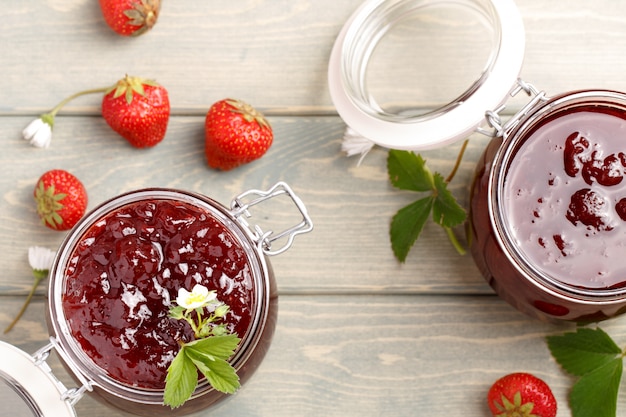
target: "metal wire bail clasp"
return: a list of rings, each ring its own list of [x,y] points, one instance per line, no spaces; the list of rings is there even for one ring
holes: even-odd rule
[[[540,103],[547,100],[545,92],[537,90],[533,85],[526,82],[520,78],[512,90],[509,95],[514,97],[521,92],[526,93],[531,99],[528,103],[515,114],[505,123],[502,122],[500,114],[505,108],[505,104],[494,110],[488,110],[485,114],[485,118],[488,124],[493,130],[491,131],[479,127],[477,131],[487,136],[493,137],[498,136],[506,138],[513,128],[519,123],[522,118],[526,115]]]
[[[55,383],[63,401],[67,401],[73,406],[78,402],[87,391],[91,392],[93,389],[92,383],[77,368],[72,360],[68,356],[55,337],[50,337],[50,343],[43,347],[33,354],[33,361],[35,365],[39,367],[51,376],[52,381]],[[47,360],[53,348],[63,360],[67,366],[71,369],[73,374],[82,385],[80,387],[66,388],[64,384],[53,375],[51,369],[47,363]]]
[[[309,232],[313,229],[313,224],[303,203],[287,184],[283,182],[279,182],[266,191],[254,190],[250,190],[243,193],[234,198],[231,203],[231,208],[233,216],[252,232],[253,235],[263,253],[269,256],[280,254],[290,248],[296,235]],[[250,218],[251,215],[248,209],[253,206],[267,200],[285,194],[290,197],[302,216],[302,220],[294,226],[279,233],[275,233],[271,231],[263,232],[260,226],[256,225],[251,229],[245,218]],[[286,238],[286,243],[281,247],[272,251],[272,243],[282,238]]]

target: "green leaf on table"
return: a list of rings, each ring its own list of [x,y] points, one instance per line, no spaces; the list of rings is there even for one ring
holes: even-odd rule
[[[605,331],[599,328],[578,328],[576,332],[571,332],[556,336],[548,336],[547,339],[548,346],[555,360],[568,372],[577,376],[581,376],[586,374],[613,361],[616,357],[621,356],[622,351]]]
[[[185,347],[183,346],[168,368],[166,383],[164,394],[164,404],[174,408],[179,407],[190,398],[194,391],[197,384],[197,372],[196,367],[189,357],[184,353]]]
[[[421,156],[409,151],[390,150],[388,154],[387,167],[390,181],[393,186],[402,190],[429,193],[429,195],[399,210],[392,219],[390,229],[391,246],[395,256],[400,262],[404,262],[411,248],[419,237],[428,218],[432,212],[434,222],[444,228],[451,242],[459,254],[464,254],[465,250],[454,235],[452,228],[464,222],[466,218],[466,212],[458,203],[452,194],[447,188],[447,184],[451,179],[456,171],[465,146],[463,146],[453,170],[448,179],[444,179],[439,173],[432,173]]]
[[[419,236],[424,226],[430,215],[435,199],[433,196],[428,196],[417,201],[399,210],[392,219],[390,230],[390,237],[393,251],[397,259],[401,262],[405,261],[409,251]]]
[[[435,186],[433,180],[432,174],[426,165],[425,161],[421,156],[409,151],[390,150],[388,154],[387,167],[390,180],[393,186],[400,189],[421,192],[434,190]]]
[[[556,336],[550,336],[546,338],[548,346],[555,360],[570,374],[580,377],[571,390],[569,398],[569,402],[573,417],[616,417],[617,400],[623,368],[623,358],[624,354],[620,348],[605,331],[599,328],[579,328],[575,331]]]
[[[616,417],[617,399],[623,367],[623,362],[621,358],[615,358],[590,372],[583,375],[573,387],[570,393],[570,406],[573,417]]]
[[[466,212],[464,208],[460,206],[452,194],[447,188],[447,184],[444,178],[440,174],[435,173],[434,178],[434,182],[436,189],[436,199],[433,206],[433,219],[435,222],[443,227],[454,227],[464,222],[466,218]]]

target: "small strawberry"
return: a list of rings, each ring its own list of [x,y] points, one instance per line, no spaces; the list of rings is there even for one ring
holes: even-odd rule
[[[37,212],[43,224],[51,229],[60,231],[72,228],[82,217],[86,210],[88,200],[86,191],[82,183],[75,176],[64,170],[56,169],[45,172],[39,179],[35,187],[33,192],[37,205]]]
[[[205,153],[209,167],[224,170],[229,170],[257,159],[264,155],[273,142],[273,135],[272,128],[262,114],[248,104],[238,100],[227,99],[216,102],[208,111],[205,121]]]
[[[156,22],[160,11],[161,0],[99,0],[100,5],[103,16],[106,22],[111,29],[117,33],[124,36],[138,36],[150,30]]]
[[[138,148],[151,147],[157,144],[164,138],[167,128],[170,112],[170,105],[167,90],[155,82],[135,77],[126,76],[105,94],[102,101],[102,116],[110,127],[128,141],[133,146]]]
[[[81,91],[73,94],[63,100],[48,112],[31,122],[22,132],[23,138],[35,147],[46,148],[50,145],[56,114],[68,103],[79,96],[98,93],[105,93],[102,102],[102,115],[111,128],[130,142],[134,146],[140,148],[154,146],[164,138],[169,120],[170,108],[167,90],[154,81],[136,77],[126,76],[114,85]]]
[[[501,378],[494,383],[489,390],[487,397],[488,405],[494,417],[555,417],[557,410],[557,403],[548,385],[542,380],[528,373],[512,373]]]

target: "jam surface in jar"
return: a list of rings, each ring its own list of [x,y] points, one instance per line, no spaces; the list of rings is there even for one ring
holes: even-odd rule
[[[626,282],[626,179],[626,113],[620,111],[602,112],[595,108],[583,106],[563,113],[535,129],[516,152],[507,170],[502,201],[506,221],[515,242],[529,263],[551,277],[571,286],[587,289],[601,289],[623,287]]]
[[[169,318],[170,301],[175,299],[180,287],[190,290],[197,283],[217,292],[217,299],[229,305],[231,311],[224,317],[228,329],[243,339],[248,330],[254,308],[254,281],[247,253],[231,232],[206,209],[187,202],[165,199],[148,199],[119,207],[96,221],[80,239],[71,256],[66,269],[62,307],[73,337],[87,355],[112,378],[123,384],[150,389],[164,388],[167,369],[179,349],[178,340],[190,341],[194,335],[187,323]]]

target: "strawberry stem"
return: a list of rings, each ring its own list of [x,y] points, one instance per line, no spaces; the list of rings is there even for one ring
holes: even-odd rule
[[[448,176],[445,180],[446,184],[452,181],[457,172],[463,157],[469,141],[467,138],[463,143],[458,155],[457,156],[454,167]]]
[[[78,92],[66,98],[56,105],[47,115],[54,117],[61,109],[65,105],[72,100],[78,97],[85,95],[97,93],[103,93],[109,90],[110,86],[105,88],[99,88],[86,90]]]
[[[452,170],[448,176],[445,180],[446,184],[447,183],[451,182],[455,176],[459,168],[466,149],[470,140],[466,139],[463,143],[459,152]],[[459,255],[466,255],[466,250],[462,244],[459,241],[451,228],[445,226],[444,228],[447,234],[449,240]]]
[[[4,331],[4,335],[5,334],[12,330],[12,329],[24,314],[34,295],[37,288],[42,280],[47,277],[48,271],[33,270],[33,274],[35,278],[33,285],[25,301],[17,315],[14,319]]]
[[[464,255],[466,254],[466,250],[462,244],[459,241],[453,231],[450,227],[444,227],[445,230],[447,234],[449,240],[459,255]]]

